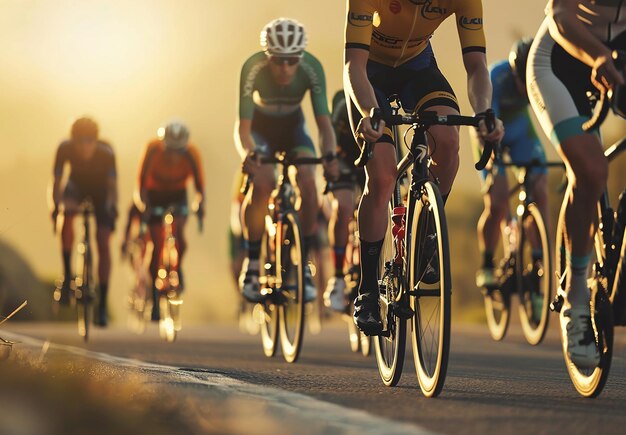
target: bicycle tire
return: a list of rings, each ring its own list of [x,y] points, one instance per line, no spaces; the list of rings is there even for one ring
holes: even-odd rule
[[[304,254],[303,239],[299,219],[295,211],[288,211],[282,217],[278,233],[279,237],[277,241],[281,249],[277,251],[277,270],[279,274],[281,301],[279,305],[279,322],[281,346],[284,359],[289,363],[295,362],[298,358],[301,350],[304,325],[304,269],[306,265]]]
[[[352,304],[350,304],[349,316],[346,316],[346,320],[348,327],[348,335],[350,348],[352,352],[357,353],[361,351],[361,341],[360,332],[353,320],[353,314],[354,308]]]
[[[278,338],[278,308],[273,298],[274,293],[269,293],[265,301],[256,304],[253,310],[253,317],[258,321],[260,332],[262,345],[265,356],[269,358],[275,356]],[[260,284],[266,289],[266,293],[275,291],[275,272],[276,268],[274,247],[275,245],[275,235],[270,235],[270,228],[266,227],[262,239],[260,257]],[[271,222],[271,229],[273,232],[274,226]]]
[[[527,208],[527,212],[520,226],[521,236],[518,249],[517,268],[519,299],[519,313],[523,334],[528,343],[532,345],[539,345],[545,336],[549,321],[549,307],[552,291],[552,271],[550,245],[546,229],[539,208],[532,202]],[[542,269],[536,270],[532,256],[532,247],[524,224],[528,218],[532,218],[536,228],[543,252]]]
[[[613,323],[612,310],[608,296],[602,285],[603,277],[598,276],[594,268],[590,266],[590,274],[593,278],[592,301],[592,319],[598,333],[598,343],[600,351],[600,363],[592,370],[580,370],[569,358],[565,347],[561,338],[566,370],[576,391],[582,396],[588,398],[595,398],[600,394],[608,378],[611,364],[613,347]],[[557,227],[557,234],[555,248],[556,268],[562,281],[566,270],[564,242],[564,224],[560,215]],[[594,263],[602,261],[603,245],[601,233],[597,230],[594,241],[596,259]]]
[[[507,227],[510,232],[511,228],[502,224],[501,231],[500,244],[494,254],[495,274],[500,284],[497,288],[484,289],[483,295],[487,324],[490,335],[494,341],[501,341],[506,335],[510,321],[511,293],[509,289],[510,285],[510,272],[512,269],[511,261],[515,256],[513,251],[515,247],[511,245],[511,235],[507,233]]]
[[[412,328],[411,338],[417,377],[423,394],[427,397],[434,397],[440,394],[446,379],[450,341],[451,313],[451,280],[448,236],[442,198],[436,185],[428,181],[423,184],[419,197],[411,200],[410,226],[408,237],[410,243],[407,248],[409,267],[409,284],[411,291],[410,303],[415,313],[411,320]],[[440,281],[437,289],[423,290],[419,288],[423,271],[427,268],[426,260],[430,262],[435,258],[434,254],[428,259],[423,258],[424,241],[429,234],[429,228],[435,229]]]
[[[406,320],[393,315],[392,311],[388,309],[389,305],[400,297],[402,290],[401,276],[396,276],[391,278],[383,276],[386,265],[392,263],[395,257],[395,245],[392,230],[391,209],[388,209],[388,225],[380,255],[379,268],[379,279],[381,318],[383,322],[383,329],[388,331],[388,335],[373,336],[375,352],[379,374],[384,385],[390,387],[394,386],[399,382],[403,369],[406,345]]]

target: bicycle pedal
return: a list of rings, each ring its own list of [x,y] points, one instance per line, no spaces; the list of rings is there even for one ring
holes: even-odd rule
[[[553,301],[551,302],[549,306],[551,311],[559,313],[561,311],[564,301],[563,297],[561,295],[557,295]]]
[[[408,306],[404,303],[395,301],[388,305],[390,306],[393,315],[403,320],[407,320],[412,318],[415,314],[414,310],[413,310]]]

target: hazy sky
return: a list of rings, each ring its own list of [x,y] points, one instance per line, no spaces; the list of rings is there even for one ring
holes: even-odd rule
[[[0,234],[26,255],[40,274],[54,277],[60,270],[57,241],[52,237],[45,202],[45,188],[50,178],[53,155],[60,140],[65,136],[72,118],[86,113],[94,116],[101,125],[102,136],[110,140],[117,152],[122,215],[129,202],[141,149],[163,122],[175,116],[186,121],[202,153],[207,180],[210,222],[203,236],[197,238],[195,228],[189,228],[190,248],[188,279],[190,291],[201,293],[217,283],[223,286],[227,277],[226,236],[231,178],[239,163],[232,141],[240,67],[247,57],[259,49],[259,32],[265,23],[278,16],[291,16],[304,23],[309,35],[309,49],[325,66],[330,97],[341,85],[343,34],[345,0],[293,1],[265,0],[0,0],[0,130],[2,134]],[[484,0],[489,62],[505,57],[516,37],[535,33],[543,16],[544,0]],[[469,111],[458,39],[452,18],[437,33],[433,42],[439,65],[451,82],[465,111]],[[478,187],[478,179],[472,168],[464,131],[461,175],[457,186]],[[125,271],[115,259],[113,297],[127,291]],[[218,309],[207,294],[199,308],[212,312]],[[311,133],[316,137],[316,127],[310,126]]]

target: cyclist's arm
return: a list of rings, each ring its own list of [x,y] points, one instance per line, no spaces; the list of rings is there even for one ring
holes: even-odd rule
[[[193,209],[201,214],[202,214],[203,210],[204,200],[204,176],[203,172],[201,159],[200,154],[197,148],[190,144],[189,147],[189,152],[191,156],[192,160],[192,167],[193,173],[194,185],[196,192],[196,196],[193,203]]]
[[[115,156],[111,153],[110,160],[110,165],[109,170],[107,176],[107,207],[110,212],[115,216],[112,217],[116,218],[117,211],[116,206],[118,199],[117,179],[116,166]]]
[[[239,153],[242,159],[250,152],[254,150],[256,146],[251,132],[252,128],[252,119],[240,118],[236,123],[235,140],[236,146]]]
[[[315,117],[320,135],[320,146],[322,155],[332,154],[336,153],[336,139],[332,125],[331,119],[329,115],[320,115]]]
[[[475,52],[470,52],[463,55],[463,61],[467,73],[468,85],[468,97],[473,110],[476,113],[484,112],[491,107],[492,99],[492,86],[487,65],[485,53]]]
[[[140,160],[137,184],[137,191],[135,195],[135,202],[138,207],[142,212],[146,209],[147,205],[147,201],[146,182],[147,180],[150,162],[150,156],[152,152],[152,145],[150,142],[147,147],[146,147]]]
[[[240,81],[238,107],[238,117],[235,128],[235,143],[242,160],[250,152],[255,150],[256,146],[252,134],[252,122],[255,104],[253,100],[253,95],[255,88],[255,83],[259,68],[260,59],[265,57],[264,53],[261,57],[258,53],[249,58],[243,65],[240,76]]]
[[[52,185],[49,191],[49,204],[52,210],[50,211],[56,211],[61,201],[62,195],[62,181],[65,165],[68,160],[69,143],[63,142],[57,149],[53,170],[53,178]]]
[[[595,36],[591,32],[585,24],[577,17],[579,0],[550,0],[546,8],[546,12],[548,19],[550,33],[557,43],[565,49],[568,53],[591,67],[599,57],[610,57],[610,50]]]

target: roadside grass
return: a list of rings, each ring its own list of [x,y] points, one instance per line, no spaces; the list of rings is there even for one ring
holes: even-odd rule
[[[153,435],[195,432],[184,419],[184,412],[180,398],[163,390],[139,373],[116,369],[106,364],[72,358],[48,357],[42,362],[15,349],[11,358],[0,365],[0,434],[132,434],[147,433]]]

